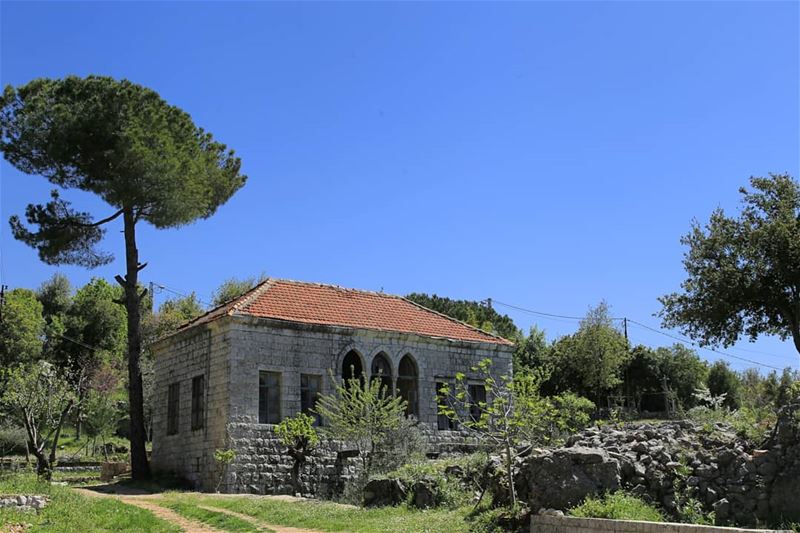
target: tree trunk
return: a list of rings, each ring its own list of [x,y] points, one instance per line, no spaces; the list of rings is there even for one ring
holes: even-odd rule
[[[125,290],[124,302],[127,311],[128,377],[131,459],[132,479],[137,480],[149,479],[149,466],[145,448],[146,435],[144,422],[143,385],[140,363],[141,351],[141,332],[140,307],[141,297],[138,286],[138,273],[140,269],[135,237],[135,215],[132,208],[125,208],[123,214],[126,257],[126,274],[124,279],[117,278]]]

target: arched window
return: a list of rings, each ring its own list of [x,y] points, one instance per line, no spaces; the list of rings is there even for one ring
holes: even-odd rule
[[[399,396],[407,402],[406,413],[407,416],[412,415],[419,416],[418,393],[418,373],[416,364],[410,355],[406,354],[401,360],[398,367],[397,390]]]
[[[373,360],[371,366],[371,380],[380,380],[381,384],[381,390],[384,395],[389,396],[393,394],[391,365],[385,353],[381,352],[376,355]]]
[[[350,380],[356,378],[363,379],[363,369],[360,356],[354,350],[350,350],[345,356],[343,360],[341,375],[345,384]]]

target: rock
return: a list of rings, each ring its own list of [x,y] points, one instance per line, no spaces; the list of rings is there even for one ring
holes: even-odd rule
[[[532,455],[526,459],[517,478],[519,487],[517,491],[520,499],[528,501],[531,509],[549,508],[558,509],[567,509],[579,503],[588,495],[617,490],[621,486],[619,462],[613,460],[604,450],[579,447],[573,447]]]
[[[459,479],[464,479],[464,470],[460,466],[456,465],[448,465],[445,469],[444,473],[447,476],[455,477]]]
[[[363,503],[365,507],[378,506],[397,505],[406,499],[407,491],[405,487],[401,481],[397,479],[373,479],[366,484],[363,491]]]
[[[564,516],[564,515],[563,511],[558,510],[554,509],[540,509],[538,512],[539,515],[546,516],[554,516],[559,517]]]
[[[728,519],[730,515],[730,504],[727,499],[723,498],[715,503],[713,506],[716,518],[723,521]]]
[[[411,490],[412,492],[412,498],[411,502],[414,507],[421,509],[435,508],[440,500],[440,494],[434,483],[430,480],[422,480],[414,483]]]

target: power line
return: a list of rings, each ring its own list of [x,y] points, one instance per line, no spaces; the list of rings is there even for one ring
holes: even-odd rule
[[[575,320],[582,321],[585,317],[568,316],[532,310],[502,302],[492,298],[492,302],[499,305],[535,315],[553,318],[557,318],[571,320]]]
[[[778,367],[711,348],[700,345],[694,341],[671,334],[626,317],[612,317],[611,320],[623,322],[624,327],[629,323],[633,324],[677,341],[682,344],[687,345],[712,352],[725,357],[780,371],[784,369]],[[544,312],[530,309],[502,302],[492,298],[493,303],[537,316],[556,319],[560,319],[578,321],[582,321],[586,317],[580,317]],[[762,354],[763,355],[773,355],[771,354]]]
[[[688,344],[694,347],[712,352],[722,356],[760,366],[780,371],[784,369],[775,366],[731,354],[712,348],[702,346],[695,342],[663,331],[646,325],[632,319],[628,319],[628,322],[651,331],[673,339],[683,344]]]
[[[202,300],[198,297],[196,293],[189,295],[156,282],[152,282],[155,288],[166,291],[171,293],[185,298],[189,298],[193,295],[196,300],[207,307],[213,307],[213,305],[207,302]]]

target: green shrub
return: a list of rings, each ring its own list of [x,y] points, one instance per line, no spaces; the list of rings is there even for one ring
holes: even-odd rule
[[[485,455],[476,453],[471,455],[437,460],[421,460],[408,463],[388,473],[385,477],[399,479],[409,488],[416,482],[425,480],[433,483],[440,496],[437,505],[454,509],[467,504],[472,501],[477,486],[468,480],[478,480],[482,474],[486,461]],[[446,474],[446,469],[453,466],[457,466],[463,471],[463,476],[457,477]]]
[[[658,509],[636,497],[620,491],[607,494],[601,497],[589,497],[581,504],[567,512],[571,516],[593,518],[598,518],[647,521],[652,522],[661,522],[665,521],[664,517]]]
[[[0,427],[0,458],[7,455],[24,454],[26,450],[26,443],[27,437],[24,429],[10,426]]]

